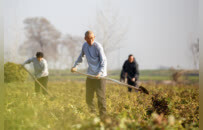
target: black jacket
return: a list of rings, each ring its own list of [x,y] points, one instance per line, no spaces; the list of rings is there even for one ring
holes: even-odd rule
[[[139,72],[138,65],[135,59],[134,60],[131,64],[127,59],[123,65],[122,71],[121,74],[121,78],[124,78],[125,77],[125,73],[129,74],[128,75],[127,79],[128,78],[129,79],[136,78],[138,81],[139,76]]]

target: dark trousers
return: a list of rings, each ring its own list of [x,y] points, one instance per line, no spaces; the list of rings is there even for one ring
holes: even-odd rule
[[[136,81],[134,82],[130,80],[132,79],[128,79],[127,82],[129,85],[136,86],[137,85]],[[128,87],[128,92],[131,92],[132,90],[132,88]]]
[[[95,79],[87,78],[86,81],[86,102],[91,112],[95,112],[95,109],[93,101],[95,91],[98,99],[98,105],[100,116],[102,116],[106,115],[106,106],[105,91],[105,82],[107,82],[103,79]]]
[[[37,79],[40,83],[41,84],[47,89],[48,80],[48,76],[44,76],[46,77],[42,77]],[[41,87],[35,80],[35,92],[38,93],[40,92],[40,87],[42,90],[43,94],[47,94],[47,92],[42,88]]]

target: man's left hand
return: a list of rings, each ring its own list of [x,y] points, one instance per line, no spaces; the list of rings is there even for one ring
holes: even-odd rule
[[[135,78],[132,78],[132,81],[135,82]]]
[[[101,74],[99,74],[95,76],[97,77],[95,78],[100,79]]]

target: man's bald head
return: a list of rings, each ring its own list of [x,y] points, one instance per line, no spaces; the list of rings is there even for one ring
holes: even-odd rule
[[[91,31],[89,30],[85,32],[85,37],[89,36],[87,35],[93,34],[93,35],[95,34]]]
[[[92,45],[94,42],[95,37],[93,32],[89,30],[87,31],[86,31],[85,35],[85,39],[89,45]]]

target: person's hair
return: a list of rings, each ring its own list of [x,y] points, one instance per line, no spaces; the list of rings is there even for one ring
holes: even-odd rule
[[[127,57],[129,58],[134,55],[131,54]]]
[[[89,30],[85,32],[85,36],[86,38],[89,34],[93,34],[93,32]]]
[[[41,58],[39,57],[43,58],[44,56],[45,55],[41,52],[37,52],[36,55],[37,58]]]

